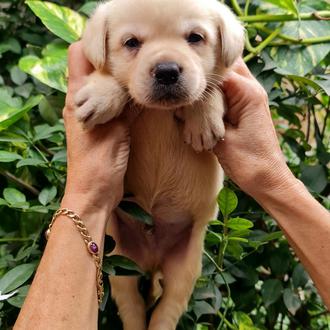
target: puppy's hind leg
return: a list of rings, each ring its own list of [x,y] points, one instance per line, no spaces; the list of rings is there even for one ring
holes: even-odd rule
[[[146,330],[146,309],[144,301],[138,290],[138,277],[132,276],[115,276],[110,278],[112,295],[116,302],[118,307],[120,316],[124,326],[124,330]]]
[[[203,241],[205,228],[197,225],[188,235],[188,237],[182,240],[171,250],[164,261],[162,268],[163,274],[163,295],[158,305],[152,315],[148,330],[175,330],[178,322],[183,313],[185,312],[196,281],[200,275],[202,262]]]

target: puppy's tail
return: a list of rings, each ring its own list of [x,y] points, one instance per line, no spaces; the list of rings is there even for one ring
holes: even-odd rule
[[[157,302],[162,295],[163,293],[163,276],[162,272],[159,270],[152,274],[152,276],[149,295],[148,294],[147,307],[148,309],[153,307]]]

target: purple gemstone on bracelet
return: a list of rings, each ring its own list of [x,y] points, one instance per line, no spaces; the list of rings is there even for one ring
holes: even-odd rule
[[[94,242],[92,241],[88,243],[88,248],[91,253],[96,254],[97,254],[99,250],[98,245]]]

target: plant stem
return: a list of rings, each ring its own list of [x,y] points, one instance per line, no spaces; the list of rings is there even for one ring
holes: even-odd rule
[[[265,48],[277,37],[281,30],[281,28],[278,28],[271,34],[262,42],[255,48],[254,47],[254,52],[252,52],[244,58],[245,62],[247,62],[253,58],[257,55]]]
[[[230,323],[220,311],[218,311],[218,315],[222,320],[223,318],[224,322],[230,329],[237,330],[237,328]],[[219,329],[221,329],[220,327]]]
[[[243,14],[243,13],[237,1],[238,0],[231,0],[231,3],[234,10],[238,16],[242,16]]]
[[[326,36],[324,37],[309,38],[298,40],[299,39],[292,40],[289,42],[278,42],[270,43],[269,46],[279,47],[280,46],[289,46],[293,44],[304,45],[306,46],[316,44],[325,43],[330,42],[330,36]]]
[[[250,3],[250,0],[246,0],[246,2],[244,10],[244,15],[247,16],[248,16]]]
[[[245,16],[240,16],[239,19],[246,23],[269,22],[286,22],[290,21],[311,20],[326,20],[330,18],[330,11],[315,11],[317,12],[309,13],[301,13],[299,18],[298,16],[293,14],[273,15],[264,14],[258,15]],[[232,0],[232,2],[235,1],[236,0]]]
[[[223,232],[221,245],[219,249],[218,257],[217,262],[218,265],[221,270],[223,269],[223,265],[225,252],[226,249],[228,244],[228,229],[227,225],[228,221],[228,216],[224,216],[224,227]]]
[[[212,263],[216,268],[219,274],[222,278],[225,284],[228,295],[227,298],[228,299],[227,302],[225,310],[223,314],[223,317],[219,326],[217,329],[221,329],[222,326],[226,319],[226,315],[229,309],[229,300],[231,297],[231,291],[230,287],[225,278],[221,269],[218,264],[205,249],[204,252],[204,253],[207,257]]]
[[[279,33],[281,34],[278,34],[278,38],[280,38],[286,41],[289,41],[289,43],[273,43],[269,45],[277,46],[288,45],[293,43],[298,44],[310,45],[312,44],[325,43],[330,41],[330,35],[328,36],[317,37],[301,39],[295,38],[294,37],[283,34]],[[261,24],[254,24],[254,25],[257,29],[266,33],[270,34],[274,31]]]
[[[40,192],[35,188],[27,183],[21,179],[16,177],[16,176],[11,173],[7,171],[3,170],[0,169],[0,175],[1,175],[14,182],[25,189],[29,191],[33,194],[37,196],[38,196]]]
[[[17,242],[22,242],[33,241],[33,239],[29,238],[1,238],[0,241],[0,243],[4,243]]]

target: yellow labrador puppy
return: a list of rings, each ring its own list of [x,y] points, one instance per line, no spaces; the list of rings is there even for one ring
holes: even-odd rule
[[[118,210],[109,225],[109,231],[117,243],[115,253],[124,255],[132,259],[144,270],[152,275],[151,299],[163,293],[147,327],[145,303],[138,291],[138,279],[134,277],[111,277],[112,297],[116,300],[125,330],[174,330],[181,315],[185,311],[195,283],[200,274],[204,235],[208,221],[217,215],[216,196],[222,185],[223,173],[215,157],[210,151],[225,134],[223,119],[225,107],[222,95],[218,88],[226,71],[242,53],[244,31],[240,23],[226,6],[215,0],[112,0],[99,6],[87,26],[83,39],[85,54],[97,70],[88,78],[86,85],[76,94],[77,116],[87,129],[108,121],[126,111],[137,111],[141,112],[131,129],[131,150],[124,190],[134,196],[134,201],[153,216],[154,227],[148,228]]]

